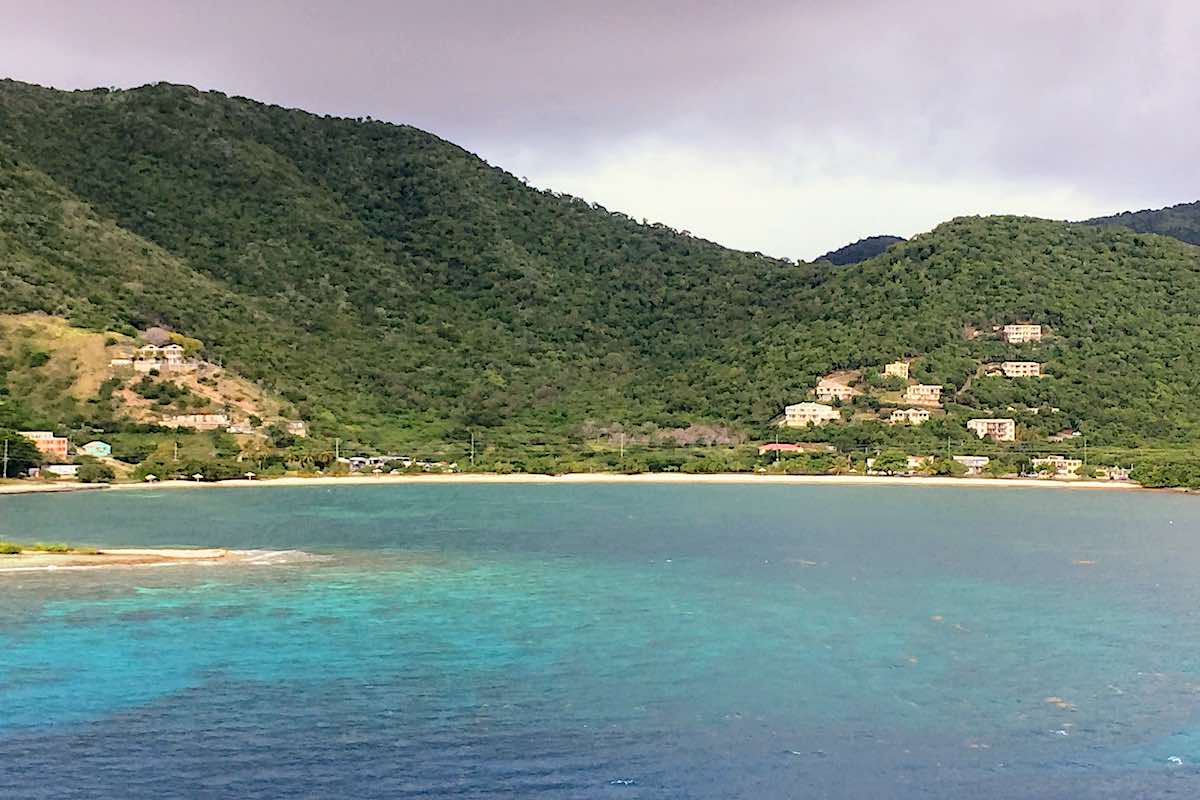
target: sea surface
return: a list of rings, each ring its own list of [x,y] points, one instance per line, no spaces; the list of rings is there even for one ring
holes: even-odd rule
[[[123,491],[0,498],[0,538],[134,546],[195,545],[258,550],[257,563],[0,574],[0,798],[779,798],[1196,798],[1200,789],[1200,498],[1152,493],[884,486],[462,485]]]

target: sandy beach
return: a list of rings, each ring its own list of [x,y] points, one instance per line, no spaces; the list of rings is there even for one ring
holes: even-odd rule
[[[312,486],[451,484],[532,484],[555,485],[594,484],[652,484],[695,485],[731,484],[754,485],[844,485],[877,486],[887,485],[954,488],[1043,488],[1098,490],[1147,490],[1134,482],[1019,478],[974,478],[841,475],[792,475],[745,473],[698,474],[668,473],[621,474],[615,473],[572,473],[558,476],[523,474],[461,473],[456,474],[361,475],[336,477],[286,477],[254,480],[238,479],[215,482],[161,481],[153,483],[87,484],[57,484],[37,483],[0,485],[0,495],[93,490],[122,491],[126,490],[297,487]]]
[[[239,561],[239,552],[219,548],[197,549],[104,549],[83,553],[54,553],[38,551],[28,551],[13,555],[0,555],[0,574],[8,572],[28,572],[64,569],[78,569],[161,565],[172,563],[185,563]]]
[[[778,485],[891,485],[933,487],[1044,488],[1128,490],[1142,489],[1138,484],[1129,482],[1077,480],[870,476],[854,475],[770,475],[750,473],[691,474],[671,473],[618,474],[614,473],[576,473],[557,476],[544,475],[468,473],[329,477],[286,477],[263,480],[233,480],[210,483],[183,481],[164,481],[153,484],[119,484],[110,488],[117,490],[157,488],[185,489],[192,488],[246,488],[359,485],[466,484],[531,484],[554,485],[595,484],[662,484],[685,485],[705,484]]]

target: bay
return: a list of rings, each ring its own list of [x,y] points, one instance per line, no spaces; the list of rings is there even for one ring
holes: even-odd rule
[[[519,485],[461,484],[125,491],[0,498],[0,536],[110,546],[214,546],[263,551],[258,563],[0,574],[0,796],[25,798],[254,797],[962,797],[1190,797],[1200,788],[1200,549],[1200,507],[1192,497],[1156,493],[926,487]]]

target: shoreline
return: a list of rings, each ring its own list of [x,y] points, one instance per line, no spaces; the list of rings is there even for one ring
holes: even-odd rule
[[[954,488],[1026,488],[1135,491],[1179,491],[1171,489],[1149,489],[1133,482],[1020,478],[986,478],[915,476],[817,475],[793,475],[742,473],[687,474],[683,473],[573,473],[556,476],[530,474],[461,473],[457,474],[427,474],[324,477],[285,477],[265,479],[236,479],[216,482],[162,481],[153,483],[0,485],[0,494],[27,494],[84,491],[117,491],[173,489],[247,488],[379,485],[426,485],[483,484],[506,485],[533,484],[546,485],[625,484],[664,485],[750,485],[908,486]]]
[[[193,563],[230,563],[245,560],[246,553],[219,548],[190,549],[186,548],[114,548],[110,549],[98,549],[93,552],[71,552],[59,553],[26,550],[19,554],[0,556],[0,575],[7,573],[20,573],[128,567],[157,566]]]

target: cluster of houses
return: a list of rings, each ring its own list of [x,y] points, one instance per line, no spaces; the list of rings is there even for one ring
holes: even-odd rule
[[[459,471],[459,467],[456,463],[441,461],[434,462],[415,459],[408,456],[392,455],[366,457],[360,456],[338,458],[337,462],[348,467],[351,472],[369,471],[375,474],[381,474],[385,472],[397,473],[402,469],[409,469],[416,468],[426,472],[454,473]]]
[[[132,368],[135,372],[146,373],[153,371],[195,371],[198,365],[197,361],[185,358],[185,348],[175,343],[165,345],[145,344],[131,350],[124,350],[110,360],[110,368]]]
[[[49,463],[40,468],[32,468],[29,476],[35,478],[44,473],[58,477],[76,477],[80,465],[67,463],[73,456],[87,456],[97,458],[107,458],[111,456],[112,448],[108,443],[101,441],[92,441],[72,450],[69,440],[65,437],[58,436],[51,431],[17,431],[19,435],[30,441]]]
[[[846,402],[861,394],[860,390],[832,377],[825,377],[818,382],[814,390],[817,402],[807,401],[787,406],[777,421],[780,426],[791,427],[818,426],[842,420],[841,412],[829,403]],[[930,409],[941,408],[943,386],[918,383],[906,383],[901,400],[908,407],[892,410],[887,420],[889,424],[921,425],[931,418]],[[1016,424],[1012,418],[981,418],[968,421],[967,428],[981,438],[990,438],[998,442],[1016,441]],[[1015,344],[1041,341],[1043,336],[1042,325],[1034,323],[1016,323],[995,327],[1003,341]],[[1042,363],[1027,361],[1006,361],[986,366],[987,372],[1010,378],[1042,377]],[[905,360],[898,360],[883,365],[883,376],[910,381],[911,363]]]
[[[1070,458],[1060,455],[1051,455],[1029,459],[1033,475],[1048,475],[1058,478],[1078,478],[1083,465],[1082,460]],[[965,467],[967,477],[974,477],[982,475],[991,463],[990,457],[978,455],[957,455],[952,457],[953,461]],[[1096,468],[1096,477],[1101,480],[1126,481],[1130,480],[1130,469],[1122,466],[1111,466]],[[933,461],[933,456],[906,456],[906,470],[908,474],[917,473]],[[879,474],[874,468],[876,458],[868,458],[866,462],[868,474]]]

